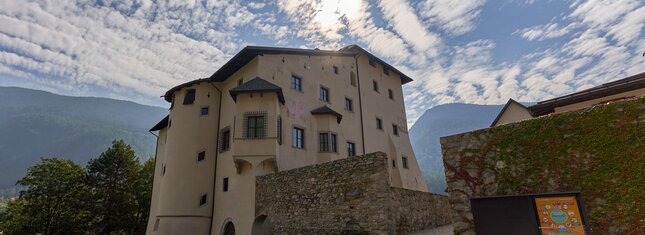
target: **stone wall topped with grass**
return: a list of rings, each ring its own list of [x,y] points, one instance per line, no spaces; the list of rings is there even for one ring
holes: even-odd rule
[[[645,97],[586,109],[578,111],[543,117],[512,124],[445,137],[441,141],[449,196],[454,212],[455,234],[475,234],[469,198],[482,196],[505,195],[551,192],[580,191],[593,234],[645,234],[645,156]]]

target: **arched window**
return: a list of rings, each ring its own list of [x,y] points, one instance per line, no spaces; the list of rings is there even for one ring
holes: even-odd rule
[[[230,221],[228,221],[224,226],[222,234],[225,235],[235,235],[235,229],[234,224]]]
[[[350,84],[355,87],[356,87],[356,77],[354,72],[350,72]]]

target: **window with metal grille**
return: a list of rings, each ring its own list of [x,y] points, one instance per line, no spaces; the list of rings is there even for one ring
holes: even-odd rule
[[[337,152],[337,135],[334,133],[325,132],[323,133],[319,133],[319,151],[322,152]]]
[[[245,138],[264,138],[266,135],[266,112],[251,112],[245,114],[244,124],[245,126],[244,130],[244,134]]]
[[[304,148],[304,129],[296,127],[294,127],[293,130],[292,146],[296,148]]]
[[[294,75],[292,75],[291,86],[291,88],[298,91],[302,91],[302,80],[301,78]]]
[[[183,104],[185,105],[189,104],[193,104],[195,100],[196,90],[194,89],[190,89],[188,90],[187,90],[185,95],[184,97]]]
[[[354,156],[356,155],[355,150],[355,143],[351,142],[347,142],[347,149],[348,155],[349,157]]]
[[[325,102],[329,102],[329,89],[325,87],[320,87],[320,100]]]

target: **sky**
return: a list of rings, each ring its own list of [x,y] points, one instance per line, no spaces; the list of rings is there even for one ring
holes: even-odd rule
[[[279,0],[274,2],[207,0],[65,0],[2,0],[0,4],[0,86],[16,86],[45,90],[59,94],[78,96],[97,96],[128,100],[150,105],[169,106],[160,97],[169,88],[184,82],[209,76],[243,47],[249,45],[328,49],[335,50],[347,45],[356,44],[368,50],[416,80],[403,86],[409,123],[411,124],[426,110],[436,105],[449,103],[502,104],[510,98],[525,102],[536,102],[588,88],[645,71],[645,1],[624,0],[594,1],[534,0],[511,1],[507,0],[424,0],[418,1],[396,0],[373,1],[333,0]]]

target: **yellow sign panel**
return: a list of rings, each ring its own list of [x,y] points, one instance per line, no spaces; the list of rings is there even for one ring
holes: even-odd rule
[[[580,211],[575,196],[565,196],[563,197],[545,197],[535,198],[536,212],[540,221],[540,230],[542,231],[542,235],[585,235],[584,225],[582,220]]]

